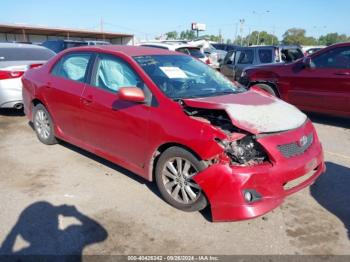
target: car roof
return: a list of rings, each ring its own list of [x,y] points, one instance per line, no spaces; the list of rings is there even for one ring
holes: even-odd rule
[[[40,49],[46,49],[45,47],[37,45],[32,44],[20,43],[0,43],[0,48],[23,48]]]
[[[151,45],[155,46],[164,47],[171,49],[186,48],[199,48],[197,47],[192,45],[176,42],[143,42],[145,43],[140,43],[141,47],[143,45]]]
[[[87,43],[86,41],[78,40],[61,39],[60,39],[50,39],[52,40],[47,40],[42,43],[49,42],[60,42],[75,43]]]
[[[115,52],[116,53],[123,53],[124,55],[131,56],[135,56],[156,55],[181,55],[181,52],[180,54],[169,50],[157,48],[138,46],[115,45],[106,45],[104,46],[87,46],[77,47],[66,49],[66,52],[77,51],[94,51],[96,52],[101,51],[105,51],[111,53]]]

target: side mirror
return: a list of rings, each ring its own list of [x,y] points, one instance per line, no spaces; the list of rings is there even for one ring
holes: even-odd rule
[[[308,57],[304,57],[302,61],[302,65],[303,64],[305,68],[311,68],[312,67],[311,64],[311,58],[307,56]]]
[[[144,93],[140,88],[136,87],[123,87],[118,90],[119,99],[126,101],[138,103],[142,103],[145,102],[145,97]]]

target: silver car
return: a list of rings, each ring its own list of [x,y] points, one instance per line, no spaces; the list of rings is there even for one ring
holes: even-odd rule
[[[5,43],[0,43],[0,108],[13,108],[20,109],[23,107],[22,100],[22,85],[21,78],[27,69],[39,66],[55,55],[52,51],[44,47],[27,44]]]

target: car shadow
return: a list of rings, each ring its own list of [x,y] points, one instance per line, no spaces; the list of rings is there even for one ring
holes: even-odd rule
[[[64,147],[88,158],[99,163],[116,171],[145,186],[154,194],[159,198],[166,204],[168,204],[163,198],[160,193],[156,185],[156,183],[147,181],[147,180],[132,172],[114,163],[96,155],[76,146],[64,141],[59,140],[59,144]],[[212,218],[211,214],[210,205],[208,205],[204,210],[200,211],[204,219],[212,223]],[[32,123],[28,121],[28,125],[34,130],[34,127]],[[157,160],[156,158],[154,164]],[[110,174],[105,174],[108,175]]]
[[[310,118],[312,122],[321,124],[335,126],[345,128],[350,128],[350,119],[338,117],[324,115],[315,113],[309,113],[311,112],[307,113],[308,117]]]
[[[60,140],[60,144],[68,149],[69,149],[79,154],[81,154],[88,158],[95,161],[116,171],[122,174],[139,183],[144,185],[153,193],[158,197],[166,204],[168,205],[160,194],[158,189],[156,185],[156,183],[148,181],[136,174],[122,167],[107,160],[96,155],[85,150],[68,143]],[[212,217],[210,208],[209,204],[204,210],[200,211],[200,212],[204,219],[208,221],[208,222],[212,222]]]
[[[339,218],[343,223],[347,231],[348,238],[350,239],[350,196],[349,192],[350,184],[350,168],[330,162],[326,163],[327,168],[327,172],[319,177],[317,181],[311,186],[310,190],[311,194],[320,205]]]
[[[60,145],[64,146],[66,148],[84,156],[103,165],[112,169],[120,173],[139,183],[144,185],[153,193],[164,201],[161,196],[155,184],[155,183],[150,182],[136,174],[116,164],[96,155],[78,147],[63,141],[59,141]]]
[[[105,228],[96,221],[83,214],[74,206],[65,205],[55,206],[48,202],[41,201],[33,203],[23,210],[16,223],[10,231],[3,242],[1,243],[0,250],[1,261],[81,261],[83,249],[87,246],[95,243],[102,242],[107,239],[108,233]],[[65,219],[74,219],[77,223],[64,223]],[[18,247],[18,241],[23,242],[22,247]],[[68,258],[60,256],[69,256]]]
[[[21,117],[25,116],[23,109],[19,110],[18,109],[6,108],[0,108],[0,115],[7,116]]]

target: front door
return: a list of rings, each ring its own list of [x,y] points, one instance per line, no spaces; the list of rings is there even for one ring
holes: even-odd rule
[[[122,59],[112,55],[103,54],[99,54],[96,59],[90,84],[86,86],[82,96],[82,114],[85,140],[96,150],[102,152],[112,157],[142,169],[145,164],[146,158],[145,152],[148,144],[149,120],[152,108],[146,103],[136,103],[123,101],[118,98],[118,90],[122,87],[138,87],[144,90],[147,100],[147,94],[150,94],[147,88],[141,79],[131,67]]]
[[[317,55],[312,57],[311,67],[296,71],[291,73],[290,80],[290,92],[289,96],[290,102],[306,110],[325,112],[344,113],[350,114],[350,47],[339,47]]]

